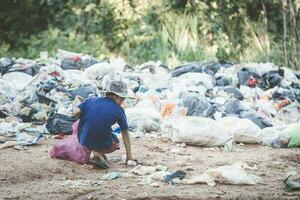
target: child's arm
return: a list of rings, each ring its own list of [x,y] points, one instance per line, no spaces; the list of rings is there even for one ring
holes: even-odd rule
[[[128,160],[132,160],[131,147],[130,139],[128,131],[126,130],[127,131],[122,131],[122,136],[126,151],[126,164]]]
[[[73,103],[72,107],[73,107],[72,111],[75,116],[75,117],[79,118],[81,113],[81,111],[78,107],[81,103],[82,102],[82,98],[81,97],[77,95],[74,100]]]

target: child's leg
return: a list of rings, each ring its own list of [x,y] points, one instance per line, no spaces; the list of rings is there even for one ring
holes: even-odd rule
[[[96,150],[94,150],[94,159],[97,160],[101,160],[99,159],[104,160],[102,159],[107,160],[107,159],[105,155],[106,154],[111,153],[115,151],[120,149],[119,143],[115,141],[114,140],[110,149]]]
[[[111,149],[107,149],[109,150],[95,150],[94,153],[94,159],[97,160],[107,160],[105,154],[111,153],[115,151]]]
[[[112,146],[108,149],[94,149],[94,160],[106,160],[107,162],[107,159],[105,155],[106,154],[111,153],[115,151],[120,149],[120,146],[119,141],[116,135],[114,134],[113,133],[113,137]]]

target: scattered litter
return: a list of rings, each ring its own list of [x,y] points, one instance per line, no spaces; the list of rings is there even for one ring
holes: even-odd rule
[[[148,166],[138,165],[136,167],[131,170],[133,174],[144,176],[142,175],[149,175],[156,171],[156,168],[152,166]]]
[[[138,163],[132,160],[129,160],[127,163],[127,165],[132,166],[136,166],[137,164]]]
[[[173,173],[169,174],[168,174],[164,176],[165,181],[171,183],[172,185],[176,185],[180,183],[182,180],[183,179],[186,177],[186,172],[181,170],[178,170]]]
[[[118,178],[122,175],[120,173],[116,172],[109,172],[109,173],[102,176],[102,179],[105,180],[113,180]]]
[[[92,56],[59,49],[55,58],[50,58],[47,52],[41,52],[41,58],[36,59],[14,58],[0,58],[1,67],[0,88],[0,136],[4,138],[10,137],[10,140],[2,141],[1,147],[11,146],[6,141],[14,140],[23,145],[30,145],[41,140],[42,136],[37,134],[72,135],[72,124],[76,121],[71,111],[78,104],[91,96],[102,96],[101,90],[106,89],[112,80],[121,80],[128,84],[129,92],[136,99],[127,99],[123,105],[128,119],[129,129],[133,137],[150,137],[154,140],[163,139],[162,135],[169,138],[176,143],[204,147],[225,146],[226,151],[231,151],[234,143],[260,143],[278,148],[293,147],[299,147],[299,130],[287,135],[282,134],[283,127],[291,124],[300,122],[300,102],[299,73],[284,67],[278,67],[271,63],[242,63],[238,64],[223,62],[196,62],[184,63],[169,70],[161,61],[154,62],[150,61],[130,68],[122,58],[112,58],[104,60],[97,60]],[[35,131],[16,130],[16,126],[26,124]],[[31,139],[27,141],[28,135],[39,136],[38,140]],[[46,130],[37,130],[37,126],[45,126]],[[181,154],[177,148],[170,152]],[[233,143],[228,146],[228,141],[233,139]],[[265,130],[270,130],[272,134]]]
[[[258,176],[246,173],[243,168],[243,162],[239,162],[229,166],[222,166],[215,169],[209,169],[205,172],[213,178],[215,182],[218,182],[228,184],[239,184],[237,185],[243,184],[254,185],[258,183],[260,179]]]
[[[19,133],[18,133],[16,137],[17,143],[19,145],[25,145],[27,146],[37,144],[41,142],[44,138],[45,137],[41,134],[33,135],[34,136],[27,134],[29,133],[23,132]]]
[[[284,181],[285,186],[284,189],[287,192],[293,191],[300,190],[300,181],[297,181],[291,180],[291,176],[293,175],[289,175]]]
[[[183,181],[183,184],[192,184],[205,183],[209,185],[210,186],[215,186],[216,182],[227,184],[242,185],[244,184],[249,185],[253,185],[257,184],[260,180],[260,177],[256,176],[257,175],[248,174],[243,170],[246,169],[258,169],[254,166],[255,167],[250,167],[246,164],[241,162],[239,162],[232,165],[226,166],[222,166],[215,169],[210,169],[206,170],[203,174],[195,176],[188,178]]]

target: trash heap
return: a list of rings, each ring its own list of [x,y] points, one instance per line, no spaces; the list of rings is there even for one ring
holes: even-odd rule
[[[58,50],[56,58],[48,58],[47,52],[41,52],[40,58],[34,60],[21,58],[0,58],[0,148],[15,145],[29,145],[34,144],[41,140],[45,134],[62,135],[68,135],[72,133],[72,125],[76,120],[72,113],[72,109],[85,99],[94,96],[102,96],[100,91],[105,90],[112,80],[122,80],[128,85],[133,99],[127,99],[124,105],[129,125],[129,130],[135,137],[141,137],[145,134],[152,134],[158,137],[169,137],[172,141],[189,145],[210,147],[215,146],[222,146],[237,143],[259,143],[275,147],[300,147],[300,81],[300,73],[284,67],[278,67],[271,63],[248,63],[240,64],[223,61],[217,62],[193,62],[184,64],[171,69],[160,62],[150,61],[137,66],[128,66],[124,60],[120,58],[100,61],[89,55]],[[116,124],[113,129],[117,134],[119,130]]]

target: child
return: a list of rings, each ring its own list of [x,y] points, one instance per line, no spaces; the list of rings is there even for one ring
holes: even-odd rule
[[[114,81],[110,84],[108,92],[106,90],[106,97],[100,98],[90,98],[88,99],[73,110],[75,116],[80,118],[78,129],[78,137],[79,143],[90,150],[94,151],[94,158],[91,162],[103,168],[109,168],[105,154],[114,152],[119,149],[119,141],[117,137],[112,132],[111,126],[117,122],[122,132],[122,137],[125,145],[126,151],[126,162],[132,160],[131,147],[130,140],[128,132],[128,126],[126,116],[124,110],[121,106],[125,99],[128,95],[127,91],[127,87],[125,83],[118,81]]]

